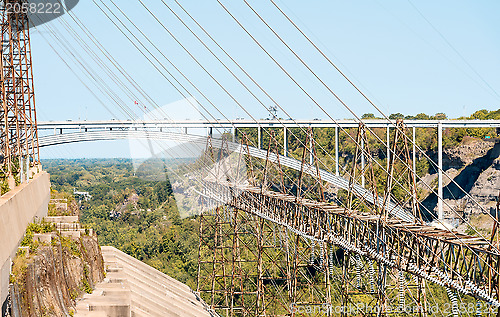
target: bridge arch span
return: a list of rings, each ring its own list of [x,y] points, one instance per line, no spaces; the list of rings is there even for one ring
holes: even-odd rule
[[[125,130],[105,130],[47,135],[39,137],[39,148],[72,143],[114,140],[137,139],[146,139],[172,141],[183,142],[195,144],[201,148],[206,147],[207,138],[203,136],[180,133],[143,130]],[[336,187],[348,190],[349,184],[348,180],[320,168],[320,175],[322,180]],[[413,222],[414,218],[411,214],[393,202],[389,202],[385,207],[389,213],[407,222]],[[372,203],[383,204],[381,200],[374,202],[372,193],[358,184],[355,184],[352,191],[358,196]],[[300,171],[302,162],[288,156],[279,155],[279,161],[281,165]],[[265,160],[268,151],[249,146],[249,153],[251,156]],[[240,143],[230,142],[226,142],[227,146],[230,151],[238,152],[242,150]],[[304,172],[315,177],[316,173],[315,167],[307,165]],[[212,139],[212,146],[218,148],[222,148],[222,140],[218,139]],[[270,153],[269,159],[275,163],[278,159],[275,154]]]

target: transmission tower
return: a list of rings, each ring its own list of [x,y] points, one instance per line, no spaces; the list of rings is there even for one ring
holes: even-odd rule
[[[1,47],[2,51],[0,63],[1,101],[0,116],[1,120],[0,139],[0,159],[4,181],[7,180],[11,190],[15,185],[16,178],[22,182],[29,177],[31,168],[37,166],[39,162],[38,138],[35,105],[30,37],[29,32],[29,21],[27,13],[13,8],[22,8],[28,0],[4,0],[3,5],[0,9],[2,38]]]

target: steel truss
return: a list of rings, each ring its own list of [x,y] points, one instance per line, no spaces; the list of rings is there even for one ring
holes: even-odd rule
[[[29,173],[30,168],[38,165],[39,161],[37,125],[33,84],[33,78],[30,37],[29,30],[29,20],[27,14],[22,11],[12,8],[22,8],[23,4],[27,4],[28,0],[4,0],[3,5],[0,9],[1,15],[2,42],[1,69],[1,100],[2,106],[0,112],[1,123],[0,136],[0,153],[2,160],[3,177],[9,180],[10,188],[14,185],[14,176],[19,179],[15,181],[22,181]]]
[[[416,198],[415,182],[408,167],[412,165],[407,146],[398,134],[394,136],[393,150],[404,164],[396,165],[393,158],[385,193],[379,196],[371,162],[362,160],[363,153],[369,150],[366,133],[362,124],[358,130],[357,144],[365,144],[364,148],[357,149],[353,162],[350,185],[358,183],[361,176],[368,174],[367,186],[374,197],[361,197],[355,189],[348,191],[346,208],[324,200],[324,193],[314,146],[305,146],[296,190],[285,186],[279,160],[269,160],[270,156],[278,156],[270,140],[266,159],[259,168],[255,158],[251,158],[245,135],[239,154],[239,164],[247,165],[247,181],[240,177],[221,177],[224,163],[216,163],[228,155],[227,146],[222,145],[218,153],[209,145],[206,152],[215,166],[208,176],[204,177],[201,196],[203,208],[201,216],[198,281],[198,291],[213,308],[226,316],[400,316],[411,301],[413,307],[409,315],[428,316],[426,281],[448,290],[451,295],[450,300],[456,301],[456,292],[490,304],[490,313],[499,307],[500,290],[498,273],[500,269],[500,253],[486,240],[426,225],[421,221]],[[409,194],[401,198],[403,202],[396,204],[412,213],[415,221],[407,222],[389,215],[383,207],[396,198],[391,195],[396,183],[408,189]],[[361,301],[376,310],[356,310],[356,306]],[[266,174],[271,169],[274,174],[274,184],[270,184],[271,176]],[[308,163],[305,159],[306,153],[312,154]],[[309,130],[306,141],[314,136]],[[400,123],[400,133],[404,133],[404,126]],[[305,174],[314,180],[302,179]]]
[[[326,251],[321,251],[318,243],[302,237],[254,214],[226,206],[220,206],[200,216],[200,240],[198,282],[197,290],[212,308],[224,316],[299,316],[296,312],[314,307],[318,311],[318,315],[326,303],[331,303],[330,294],[326,292],[329,279]]]

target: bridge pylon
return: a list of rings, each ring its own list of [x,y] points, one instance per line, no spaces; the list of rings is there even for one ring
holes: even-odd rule
[[[414,165],[411,157],[407,140],[409,140],[408,131],[402,119],[397,120],[392,142],[391,153],[389,160],[387,175],[386,188],[384,202],[386,204],[391,201],[391,197],[396,197],[395,202],[405,209],[411,211],[415,221],[422,222],[422,215],[418,201],[417,182],[416,171],[413,169]]]
[[[11,189],[17,182],[27,180],[31,173],[31,169],[39,164],[38,139],[35,104],[30,35],[29,29],[30,23],[27,13],[22,10],[16,10],[11,8],[21,7],[29,1],[26,0],[5,0],[0,8],[2,40],[1,47],[2,51],[0,63],[1,99],[0,116],[0,154],[2,162],[2,177]]]
[[[344,203],[348,212],[359,209],[369,211],[372,213],[381,215],[382,211],[378,191],[377,177],[375,175],[375,171],[371,156],[369,137],[366,127],[364,123],[360,123],[357,129],[355,141],[355,149],[353,158],[351,163],[350,174],[348,175],[349,181],[349,186],[347,192],[347,198]],[[353,187],[359,183],[363,188],[368,187],[371,194],[373,203],[369,203],[367,197],[357,195]]]

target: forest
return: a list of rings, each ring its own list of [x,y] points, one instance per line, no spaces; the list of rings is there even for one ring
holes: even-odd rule
[[[82,224],[96,231],[101,245],[112,245],[169,275],[170,275],[194,288],[197,265],[198,225],[195,218],[180,219],[168,179],[164,181],[145,180],[135,176],[132,161],[127,159],[91,159],[69,160],[59,159],[42,161],[44,168],[51,174],[52,197],[65,197],[70,200],[77,199],[72,194],[74,189],[88,192],[93,197],[87,201],[83,199],[79,200],[80,220]],[[118,215],[112,211],[121,211]],[[137,199],[128,199],[132,196]]]

